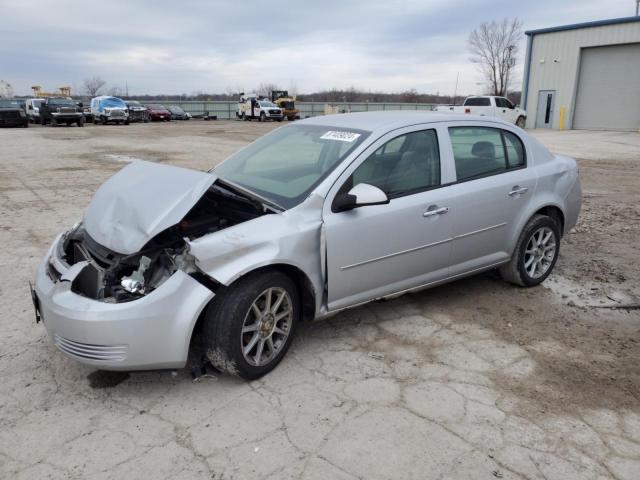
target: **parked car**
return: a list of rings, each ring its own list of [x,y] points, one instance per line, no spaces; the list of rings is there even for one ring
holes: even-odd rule
[[[40,116],[39,109],[40,105],[44,102],[44,98],[31,98],[26,100],[26,112],[28,119],[30,123],[40,123]]]
[[[130,122],[143,122],[147,123],[150,121],[148,109],[137,101],[131,100],[125,100],[129,113],[129,118]]]
[[[52,127],[63,123],[69,126],[74,123],[83,128],[85,122],[82,103],[78,104],[69,97],[48,97],[41,103],[39,108],[40,120],[41,125],[51,124]]]
[[[85,123],[90,122],[88,123],[92,123],[94,122],[94,118],[93,114],[91,110],[91,106],[89,105],[85,105],[83,104],[81,108],[82,110],[85,121]]]
[[[0,98],[0,127],[22,127],[27,128],[29,124],[28,118],[24,109],[17,99],[12,99]]]
[[[170,106],[166,108],[168,109],[171,115],[171,119],[174,120],[189,120],[192,116],[186,112],[180,107],[176,105],[170,105]]]
[[[94,124],[102,123],[104,125],[110,122],[117,124],[129,125],[129,114],[128,107],[122,99],[112,96],[99,96],[91,99],[91,112]]]
[[[496,117],[514,124],[521,128],[524,128],[527,116],[526,111],[514,105],[506,98],[497,96],[472,96],[466,98],[462,106],[441,106],[437,107],[437,111],[443,113],[460,113],[484,116]]]
[[[300,321],[323,317],[374,300],[433,286],[498,267],[506,281],[525,287],[541,284],[552,271],[558,258],[561,237],[576,224],[581,204],[581,187],[574,159],[550,153],[541,143],[508,122],[482,117],[415,112],[371,112],[309,118],[275,130],[244,148],[207,173],[139,160],[125,167],[98,189],[80,223],[56,238],[38,268],[33,296],[36,308],[55,346],[74,359],[101,369],[129,370],[183,367],[194,328],[199,318],[208,358],[219,369],[251,380],[271,371],[285,355]]]
[[[171,112],[167,108],[162,105],[158,104],[150,104],[146,106],[149,113],[149,117],[151,121],[171,121]]]

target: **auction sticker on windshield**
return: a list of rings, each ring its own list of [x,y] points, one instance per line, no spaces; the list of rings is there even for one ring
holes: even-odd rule
[[[321,139],[342,141],[347,142],[352,142],[362,135],[357,133],[342,131],[329,131],[320,137]]]

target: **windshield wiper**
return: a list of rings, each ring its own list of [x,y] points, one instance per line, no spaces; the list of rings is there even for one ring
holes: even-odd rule
[[[227,190],[231,190],[233,194],[234,192],[240,196],[248,199],[254,202],[258,202],[262,206],[266,207],[277,212],[281,212],[286,210],[285,208],[272,201],[265,198],[232,182],[228,180],[224,180],[218,177],[216,183],[222,184]]]

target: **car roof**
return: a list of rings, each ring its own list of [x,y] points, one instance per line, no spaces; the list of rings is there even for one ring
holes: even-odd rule
[[[317,116],[303,120],[299,123],[340,128],[348,128],[372,131],[381,130],[390,130],[418,124],[469,121],[484,123],[496,123],[502,125],[513,125],[508,122],[495,118],[488,118],[484,116],[465,114],[457,114],[428,111],[382,111],[380,112],[363,112]]]

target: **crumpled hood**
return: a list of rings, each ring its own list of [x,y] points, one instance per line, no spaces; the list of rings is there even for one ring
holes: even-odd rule
[[[86,231],[96,242],[118,253],[127,254],[136,253],[151,239],[164,230],[180,222],[218,177],[209,173],[143,161],[136,161],[122,169],[103,184],[97,191],[85,212],[83,221]]]

